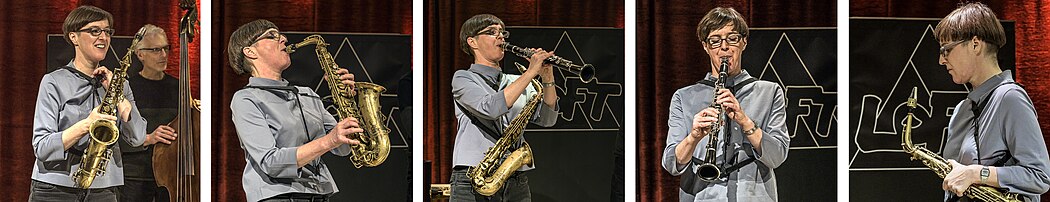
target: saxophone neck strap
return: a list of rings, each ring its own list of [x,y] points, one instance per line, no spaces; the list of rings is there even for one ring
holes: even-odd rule
[[[737,92],[743,87],[748,85],[749,84],[754,82],[758,80],[752,76],[751,78],[749,78],[739,82],[732,86],[726,86],[726,88],[731,90],[731,92],[735,94]],[[715,81],[705,79],[698,82],[699,83],[713,88],[716,86]]]
[[[304,133],[307,137],[311,137],[310,140],[314,139],[309,132],[307,125],[308,124],[305,118],[305,114],[303,108],[303,106],[300,100],[299,94],[299,90],[296,86],[290,85],[284,86],[277,85],[271,86],[261,86],[249,85],[244,88],[251,88],[258,89],[266,91],[273,93],[277,95],[275,91],[286,91],[290,93],[295,95],[296,106],[297,106],[300,112],[301,119],[303,126]],[[341,121],[340,119],[336,121]]]
[[[495,81],[493,81],[484,76],[482,73],[481,73],[471,69],[467,70],[475,74],[485,81],[485,82],[489,87],[495,91],[499,91],[500,85],[502,81],[504,75],[501,71],[497,76],[497,77]]]
[[[478,118],[474,116],[463,106],[457,101],[453,101],[459,109],[466,115],[477,128],[479,128],[484,135],[489,137],[494,140],[498,140],[502,136],[501,133],[485,124]]]
[[[990,102],[992,96],[998,88],[1008,85],[1016,85],[1022,88],[1024,87],[1020,84],[1012,81],[1008,81],[1010,82],[1001,83],[996,86],[990,91],[985,95],[983,99],[975,101],[973,100],[970,101],[973,107],[971,109],[974,115],[973,124],[974,130],[973,134],[974,138],[974,144],[976,148],[977,154],[977,158],[978,164],[981,164],[980,145],[979,143],[980,137],[979,119],[988,103]],[[996,161],[992,166],[1000,166],[1005,164],[1011,157],[1008,153],[1007,156]]]
[[[732,165],[728,167],[723,167],[723,168],[722,172],[727,174],[735,171],[755,161],[756,159],[754,156],[749,154],[747,159],[743,160],[744,161],[739,161]],[[697,166],[704,164],[704,161],[694,156],[695,157],[692,157],[691,163]],[[722,176],[726,176],[728,175],[724,175]]]

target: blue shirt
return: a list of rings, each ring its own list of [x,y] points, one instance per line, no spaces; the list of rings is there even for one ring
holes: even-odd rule
[[[692,127],[693,116],[712,104],[714,94],[713,87],[698,83],[677,90],[672,97],[669,111],[667,144],[663,152],[662,167],[674,176],[682,176],[680,195],[680,201],[727,201],[731,199],[735,201],[777,201],[776,177],[773,170],[786,160],[790,144],[786,124],[785,98],[783,89],[775,83],[759,80],[743,86],[734,94],[746,114],[762,132],[761,151],[757,151],[744,136],[743,128],[730,119],[725,120],[730,123],[730,128],[722,128],[715,159],[717,165],[730,166],[734,163],[744,161],[753,155],[756,160],[731,173],[723,173],[724,178],[711,183],[696,179],[694,173],[698,166],[693,164],[678,164],[675,149],[688,134]],[[703,160],[706,154],[704,154],[710,134],[699,141],[691,157]],[[739,74],[728,78],[726,82],[727,88],[752,77],[745,70]],[[709,72],[704,79],[714,81],[714,77]],[[724,131],[731,131],[729,138],[725,138]]]
[[[60,68],[47,74],[42,78],[38,92],[33,125],[33,136],[32,141],[35,157],[32,179],[50,184],[67,187],[74,187],[72,176],[81,166],[83,154],[91,142],[90,135],[85,134],[70,149],[65,149],[62,140],[62,133],[70,127],[89,116],[92,110],[100,104],[106,93],[105,88],[92,84],[95,79],[79,71],[75,70],[74,63],[70,62],[65,68]],[[143,144],[145,137],[146,120],[142,118],[135,104],[135,98],[129,86],[125,81],[123,92],[126,100],[132,104],[129,120],[125,121],[118,115],[122,112],[117,112],[117,125],[120,134],[118,140],[136,146]],[[120,147],[115,144],[110,146],[112,155],[106,166],[106,171],[104,175],[96,176],[93,182],[89,188],[103,188],[123,185],[124,179],[123,166]]]
[[[478,64],[472,64],[469,70],[460,70],[455,72],[452,82],[452,90],[454,101],[465,108],[467,112],[462,111],[459,107],[455,107],[455,113],[458,123],[457,133],[453,150],[453,166],[476,166],[484,157],[484,152],[494,145],[497,140],[484,134],[480,128],[471,121],[468,115],[478,118],[484,124],[493,124],[486,126],[497,130],[500,134],[508,125],[511,120],[518,115],[529,99],[538,92],[530,85],[515,102],[512,107],[507,107],[503,89],[519,77],[518,75],[505,75],[499,69]],[[545,127],[553,126],[557,122],[558,105],[552,108],[541,102],[530,122]],[[534,169],[533,165],[524,165],[517,171],[524,171]],[[490,87],[489,83],[498,85]]]
[[[236,92],[231,101],[232,117],[242,149],[244,149],[246,163],[242,178],[242,185],[248,201],[258,201],[285,193],[332,194],[339,191],[326,164],[319,158],[300,168],[296,156],[298,147],[324,136],[338,123],[332,115],[325,110],[320,98],[310,87],[289,87],[287,81],[279,81],[263,78],[253,77],[248,80],[248,86],[277,86],[289,88],[286,90],[250,88],[242,89]],[[350,152],[350,147],[344,144],[332,150],[331,153],[341,156],[347,156]],[[291,88],[298,89],[294,93]]]
[[[964,165],[991,165],[1000,160],[1005,161],[1005,165],[998,165],[997,174],[999,185],[1010,192],[1021,194],[1026,201],[1040,201],[1040,195],[1050,190],[1050,179],[1047,174],[1050,159],[1039,126],[1035,109],[1025,90],[1017,85],[1005,85],[995,88],[1003,83],[1014,82],[1011,71],[1007,70],[990,78],[968,94],[966,99],[957,104],[948,126],[948,136],[943,153],[945,159],[954,159]],[[986,103],[980,117],[976,119],[973,111],[975,101]],[[974,128],[975,120],[980,130],[979,139],[975,145]],[[955,194],[946,191],[945,197]],[[963,202],[969,199],[963,196]],[[979,157],[976,149],[980,148]]]

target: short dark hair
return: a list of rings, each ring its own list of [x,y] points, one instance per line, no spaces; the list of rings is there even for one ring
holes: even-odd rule
[[[989,46],[988,51],[996,55],[998,49],[1006,44],[1006,36],[1003,27],[996,17],[994,12],[986,5],[978,2],[971,3],[963,4],[949,14],[939,22],[934,31],[935,35],[940,42],[951,42],[961,40],[968,40],[976,36],[979,39],[996,46]]]
[[[460,33],[459,37],[460,43],[462,50],[468,54],[473,57],[474,54],[471,48],[467,42],[467,38],[477,36],[479,32],[489,26],[493,25],[497,25],[505,26],[502,20],[495,16],[491,14],[478,14],[468,19],[462,24]]]
[[[251,46],[255,39],[263,34],[267,30],[272,28],[276,29],[278,27],[275,24],[267,20],[259,19],[245,24],[241,26],[231,34],[230,39],[228,43],[227,54],[229,64],[237,74],[241,75],[247,73],[252,74],[254,65],[248,62],[245,57],[242,50],[246,47]]]
[[[739,13],[733,8],[718,7],[709,11],[701,20],[698,24],[696,29],[698,40],[703,43],[707,37],[712,31],[720,29],[733,22],[733,31],[737,32],[746,38],[749,34],[749,29],[747,24],[740,13]]]
[[[62,37],[71,45],[74,44],[68,36],[69,33],[78,32],[83,27],[90,23],[97,21],[106,20],[112,26],[113,21],[110,13],[100,8],[94,6],[84,5],[86,6],[81,6],[71,11],[64,20],[63,27],[63,32],[67,35]]]

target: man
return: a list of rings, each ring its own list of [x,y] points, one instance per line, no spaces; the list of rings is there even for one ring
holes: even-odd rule
[[[135,98],[128,84],[122,86],[125,99],[116,104],[116,114],[112,115],[101,114],[98,109],[107,92],[111,81],[112,73],[105,67],[99,65],[99,61],[104,59],[110,47],[112,15],[106,11],[92,6],[80,6],[69,13],[62,26],[66,41],[74,47],[75,57],[69,64],[47,74],[42,78],[38,93],[33,126],[33,146],[36,160],[32,174],[32,188],[30,194],[30,201],[117,201],[115,187],[123,185],[124,175],[120,147],[111,147],[112,156],[106,164],[105,174],[96,176],[88,189],[77,189],[71,175],[84,166],[82,156],[92,141],[88,134],[92,124],[101,120],[115,121],[120,134],[118,140],[134,146],[143,144],[146,122],[141,116],[135,104]]]
[[[710,72],[700,83],[684,87],[676,91],[671,100],[668,124],[669,128],[662,161],[663,168],[673,175],[681,177],[680,201],[777,201],[776,177],[773,170],[783,163],[787,156],[789,143],[785,122],[786,118],[784,90],[773,82],[757,80],[740,68],[741,54],[747,46],[748,27],[740,14],[733,9],[719,7],[708,12],[697,26],[697,36],[710,59]],[[705,151],[711,136],[718,136],[717,150],[714,162],[722,171],[721,177],[708,182],[699,179],[695,173],[698,167],[706,158]],[[715,93],[714,82],[718,76],[722,59],[727,59],[729,67],[725,84],[726,88]],[[713,103],[719,103],[725,111],[723,124],[719,133],[708,134],[720,115],[716,109],[712,107]]]
[[[349,139],[350,134],[363,132],[355,118],[347,118],[338,122],[325,110],[320,97],[311,88],[292,86],[280,76],[290,65],[289,55],[285,50],[287,39],[272,22],[265,20],[255,20],[240,27],[232,33],[227,51],[230,65],[236,73],[251,75],[245,88],[236,92],[231,101],[232,117],[242,147],[245,151],[246,166],[243,173],[242,184],[248,201],[327,201],[328,196],[339,191],[329,169],[320,158],[326,151],[343,157],[350,153],[350,144],[359,144],[359,140]],[[341,68],[338,72],[343,83],[353,88],[353,75]]]
[[[505,55],[501,46],[509,35],[501,19],[489,14],[480,14],[472,17],[463,23],[459,37],[462,50],[474,58],[474,62],[469,69],[456,71],[452,83],[452,93],[457,106],[455,112],[458,123],[457,134],[453,151],[453,170],[451,180],[452,192],[451,201],[531,201],[531,196],[525,171],[533,169],[533,165],[523,165],[508,179],[501,189],[491,196],[484,196],[474,190],[471,179],[466,175],[468,168],[475,166],[484,159],[484,152],[494,144],[512,119],[518,115],[529,99],[537,93],[529,83],[538,76],[543,84],[542,103],[538,106],[531,122],[548,128],[556,123],[558,110],[557,97],[553,83],[553,70],[551,65],[542,61],[554,54],[540,49],[531,49],[536,52],[531,57],[528,69],[521,76],[503,74],[499,64]]]
[[[969,3],[958,8],[946,16],[937,26],[934,33],[941,45],[939,63],[946,66],[955,84],[969,84],[973,90],[957,105],[949,122],[948,137],[943,154],[953,168],[942,183],[947,201],[953,201],[961,196],[970,185],[985,185],[1004,189],[1009,192],[1020,194],[1025,201],[1040,201],[1040,195],[1050,190],[1050,179],[1047,175],[1049,158],[1034,107],[1025,90],[1014,81],[1011,70],[1002,71],[997,60],[998,51],[1006,42],[1006,36],[1001,25],[990,8],[980,3]],[[965,201],[970,198],[960,197]]]
[[[168,55],[170,48],[164,30],[152,24],[147,24],[141,28],[142,38],[136,43],[136,47],[131,47],[135,52],[136,57],[142,62],[143,69],[137,73],[128,74],[127,78],[131,88],[139,98],[137,104],[142,115],[147,121],[146,129],[147,135],[142,147],[133,147],[125,143],[120,144],[126,164],[125,173],[125,185],[120,188],[120,200],[127,202],[152,201],[168,201],[167,191],[158,188],[153,173],[153,166],[152,159],[153,149],[151,145],[159,143],[166,144],[171,144],[176,138],[175,130],[167,125],[177,116],[178,104],[178,80],[164,73],[167,66]]]

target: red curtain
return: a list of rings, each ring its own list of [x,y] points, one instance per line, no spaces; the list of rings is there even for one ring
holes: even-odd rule
[[[424,99],[424,159],[433,162],[433,167],[427,172],[431,172],[431,182],[436,183],[448,183],[451,175],[452,147],[456,132],[456,124],[451,93],[451,79],[454,72],[459,69],[464,69],[473,62],[473,58],[461,51],[458,36],[461,24],[467,19],[477,14],[493,14],[500,18],[509,26],[560,26],[583,27],[609,27],[624,28],[624,1],[588,0],[583,1],[573,0],[519,0],[517,1],[477,1],[473,2],[449,1],[425,1],[424,10],[425,19],[424,32]]]
[[[31,131],[38,87],[46,68],[46,34],[61,34],[63,21],[69,12],[81,5],[91,5],[99,7],[111,13],[114,18],[113,26],[116,35],[131,36],[144,24],[153,24],[165,29],[172,50],[166,73],[178,77],[179,67],[179,54],[178,22],[182,15],[178,6],[178,0],[146,1],[132,0],[116,0],[100,1],[84,0],[82,1],[0,1],[0,11],[5,12],[0,17],[0,27],[5,28],[0,34],[0,40],[6,47],[0,50],[0,60],[5,64],[0,67],[0,97],[9,98],[0,103],[0,159],[4,162],[0,166],[0,171],[4,177],[0,178],[0,183],[7,188],[0,192],[0,201],[27,201],[28,197],[34,160]],[[189,47],[191,79],[194,94],[199,94],[199,40],[195,40]]]
[[[694,83],[704,77],[709,68],[697,68],[695,64],[708,64],[709,62],[696,36],[696,26],[700,19],[710,10],[716,7],[732,7],[742,14],[750,27],[836,27],[836,3],[832,0],[800,1],[779,0],[771,1],[702,1],[674,0],[670,1],[654,0],[639,0],[637,4],[637,63],[636,88],[637,152],[637,188],[639,201],[678,201],[679,178],[671,175],[662,169],[660,164],[662,152],[666,142],[668,109],[674,90]]]
[[[1050,137],[1050,112],[1050,83],[1050,65],[1050,36],[1050,31],[1047,30],[1050,18],[1045,12],[1050,10],[1050,1],[1040,0],[1019,0],[1017,1],[981,1],[994,11],[999,19],[1015,21],[1016,71],[1017,81],[1024,85],[1040,117],[1039,122],[1045,141]],[[901,17],[942,18],[959,6],[957,1],[937,1],[919,5],[912,3],[903,3],[887,0],[853,0],[850,5],[850,16],[867,17]],[[1050,201],[1050,193],[1042,196],[1043,201]]]
[[[244,201],[246,197],[240,181],[245,164],[244,155],[231,120],[230,99],[235,92],[247,84],[248,75],[237,75],[227,64],[225,49],[231,33],[243,24],[259,19],[265,19],[273,22],[283,31],[330,32],[387,33],[412,34],[411,10],[412,4],[409,0],[388,1],[384,0],[350,1],[328,0],[286,0],[264,1],[238,0],[214,0],[212,15],[213,28],[212,61],[211,68],[213,84],[212,93],[214,107],[212,114],[213,119],[212,150],[212,197],[214,201]]]

